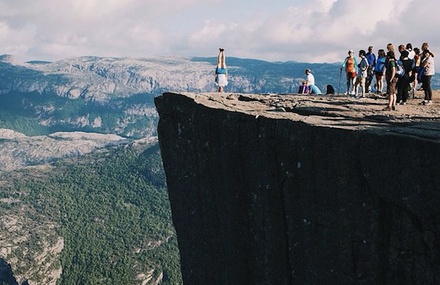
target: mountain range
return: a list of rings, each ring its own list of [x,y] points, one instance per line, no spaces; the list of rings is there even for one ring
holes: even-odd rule
[[[137,139],[156,136],[156,129],[158,118],[153,102],[154,98],[164,92],[215,92],[214,71],[217,59],[213,57],[201,57],[189,58],[177,57],[133,58],[116,58],[89,56],[69,58],[53,62],[39,61],[20,62],[10,55],[0,55],[0,129],[19,132],[11,138],[3,130],[1,138],[2,149],[0,156],[3,162],[1,168],[5,169],[37,164],[49,161],[55,157],[66,157],[67,153],[82,153],[86,145],[91,146],[90,141],[97,143],[97,137],[86,138],[89,133],[119,136],[116,140]],[[301,82],[305,77],[304,70],[309,67],[314,74],[318,87],[325,93],[327,83],[333,85],[337,91],[344,88],[344,75],[340,73],[340,63],[269,62],[260,60],[228,57],[229,85],[225,88],[225,92],[262,94],[267,93],[289,94],[296,93]],[[31,140],[34,145],[48,144],[52,158],[43,151],[44,147],[34,149],[27,147]],[[432,83],[434,89],[440,88],[440,76],[434,76]],[[21,141],[20,150],[10,155],[16,141]],[[105,141],[114,141],[103,136],[100,145]],[[70,133],[74,138],[65,139],[66,133]],[[6,166],[11,159],[16,161]],[[59,147],[53,147],[55,141]],[[79,137],[85,139],[82,143]],[[62,140],[64,147],[60,146]]]

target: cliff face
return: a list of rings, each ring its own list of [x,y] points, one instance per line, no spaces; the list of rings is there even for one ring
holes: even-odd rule
[[[440,129],[436,118],[438,105],[424,109],[412,103],[391,115],[381,111],[384,102],[372,99],[356,101],[341,97],[323,97],[223,94],[181,94],[165,93],[154,101],[160,116],[158,131],[174,222],[178,237],[184,284],[440,284]]]

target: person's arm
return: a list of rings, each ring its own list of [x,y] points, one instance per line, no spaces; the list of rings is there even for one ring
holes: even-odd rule
[[[421,64],[422,67],[426,67],[428,64],[429,62],[429,58],[433,55],[429,54],[423,58]]]
[[[396,64],[397,64],[395,60],[394,63],[395,64],[390,64],[391,72],[391,78],[390,82],[391,81],[395,78],[396,72]]]
[[[343,63],[340,69],[343,70],[341,69],[345,68],[347,60],[347,58],[345,58]]]
[[[367,70],[369,63],[368,65],[368,60],[365,58],[364,57],[361,61],[360,67],[361,65],[361,71],[363,71]]]

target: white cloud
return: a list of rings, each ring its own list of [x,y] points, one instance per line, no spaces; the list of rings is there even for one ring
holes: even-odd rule
[[[436,35],[440,25],[436,18],[436,1],[427,0],[422,3],[411,0],[388,1],[376,0],[354,2],[347,0],[277,0],[243,1],[221,0],[68,0],[63,1],[53,0],[0,0],[0,53],[10,53],[22,60],[41,59],[53,60],[74,56],[88,55],[107,56],[153,56],[164,55],[199,56],[216,56],[218,47],[224,46],[230,56],[269,60],[323,62],[341,61],[348,49],[365,49],[372,44],[376,49],[385,47],[388,42],[397,44],[411,42],[416,46],[427,40],[434,52],[440,53],[440,40]]]

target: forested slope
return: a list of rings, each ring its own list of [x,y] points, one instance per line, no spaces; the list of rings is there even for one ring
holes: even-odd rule
[[[11,266],[17,280],[28,279],[36,284],[53,284],[58,279],[58,284],[150,284],[162,280],[162,284],[181,284],[178,249],[171,217],[161,160],[157,144],[146,147],[138,145],[113,149],[107,152],[69,161],[57,162],[54,166],[1,173],[0,211],[1,215],[0,230],[2,234],[0,248],[9,250],[2,250],[2,255]]]

